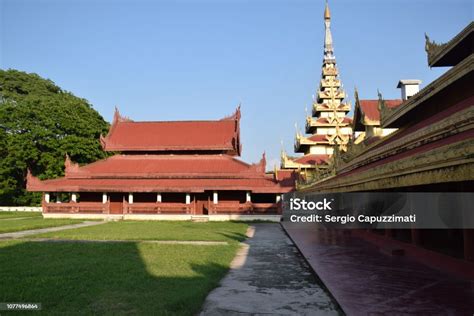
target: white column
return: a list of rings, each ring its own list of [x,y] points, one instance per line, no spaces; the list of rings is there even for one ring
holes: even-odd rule
[[[215,190],[213,193],[213,204],[218,204],[218,194]]]
[[[276,196],[276,203],[279,203],[281,200],[281,195],[279,194],[277,195]]]
[[[191,203],[191,197],[189,193],[187,193],[186,196],[186,202],[184,203],[189,204]]]
[[[50,203],[50,194],[49,193],[45,193],[44,198],[46,203]]]
[[[107,193],[103,193],[102,196],[102,202],[103,204],[107,203]]]
[[[129,193],[128,198],[128,202],[129,204],[133,204],[133,193]]]
[[[58,193],[56,193],[56,203],[61,203],[60,198],[60,194]]]
[[[251,202],[251,192],[246,192],[246,202]]]
[[[77,194],[76,193],[72,193],[71,196],[71,201],[73,202],[77,202]]]
[[[157,193],[157,202],[160,203],[162,202],[162,197],[161,193]]]

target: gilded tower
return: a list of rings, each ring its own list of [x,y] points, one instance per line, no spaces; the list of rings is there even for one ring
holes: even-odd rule
[[[283,150],[281,157],[281,169],[305,169],[326,168],[333,153],[336,145],[341,150],[345,150],[352,134],[351,124],[352,120],[347,115],[351,107],[349,103],[344,101],[346,95],[342,88],[342,84],[340,79],[335,57],[331,29],[331,16],[327,1],[326,3],[324,14],[325,35],[324,42],[324,53],[321,78],[318,90],[313,100],[311,115],[307,115],[306,119],[305,130],[307,135],[303,135],[298,129],[296,133],[294,148],[296,153],[302,153],[304,156],[294,157],[289,157]]]

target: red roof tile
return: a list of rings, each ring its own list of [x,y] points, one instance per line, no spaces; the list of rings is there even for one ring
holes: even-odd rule
[[[313,135],[309,137],[308,138],[308,139],[313,141],[318,142],[328,141],[327,136],[327,135],[320,134],[316,134],[314,135]]]
[[[321,117],[317,119],[317,122],[320,123],[324,123],[328,124],[328,119],[324,117]],[[344,123],[351,123],[352,121],[352,119],[348,117],[344,117],[343,121],[341,122]]]
[[[329,159],[329,155],[323,155],[309,154],[311,155],[306,155],[297,159],[293,160],[296,162],[302,164],[308,164],[312,165],[319,164],[326,164]]]
[[[105,138],[101,138],[103,148],[107,151],[214,151],[240,155],[240,132],[239,128],[240,118],[240,109],[237,109],[234,115],[221,120],[209,121],[169,121],[147,122],[134,122],[128,119],[121,117],[117,110],[113,123],[108,134]]]
[[[27,186],[29,191],[76,192],[86,191],[93,192],[101,191],[112,192],[199,192],[206,190],[240,190],[267,193],[284,193],[292,189],[281,184],[272,177],[265,174],[265,155],[257,164],[248,164],[228,155],[116,155],[109,158],[81,167],[71,161],[66,156],[66,177],[42,181],[28,173]]]
[[[372,121],[376,121],[379,122],[380,120],[380,113],[378,108],[378,104],[379,100],[360,100],[360,107],[366,118]],[[384,100],[387,107],[392,108],[398,107],[402,102],[402,100],[400,99],[396,99],[392,100]]]
[[[228,155],[116,155],[109,158],[81,167],[73,166],[75,167],[68,166],[66,161],[66,177],[71,178],[101,178],[106,177],[123,178],[121,177],[160,178],[179,177],[183,178],[204,177],[224,178],[229,177],[239,177],[246,178],[265,177],[265,167],[264,162],[253,164],[248,164]]]
[[[75,192],[201,192],[211,190],[233,190],[250,191],[260,193],[284,193],[290,191],[292,187],[283,187],[273,180],[266,177],[261,178],[249,179],[148,179],[72,179],[62,178],[37,182],[33,181],[28,181],[28,191]]]

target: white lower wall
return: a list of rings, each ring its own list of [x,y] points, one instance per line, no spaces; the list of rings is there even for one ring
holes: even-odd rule
[[[15,211],[34,212],[42,212],[42,207],[35,207],[19,206],[12,207],[14,206],[0,206],[0,212],[3,211],[7,211],[11,212]]]
[[[116,215],[112,214],[93,214],[49,213],[44,213],[43,218],[61,218],[84,219],[93,219],[116,220],[139,220],[144,221],[148,220],[177,221],[190,221],[194,216],[189,214],[126,214],[122,215],[120,214]],[[233,220],[244,221],[263,221],[280,222],[281,215],[250,215],[228,214],[221,214],[217,215],[209,215],[211,216],[203,215],[195,216],[201,218],[207,218],[211,221],[229,221]]]

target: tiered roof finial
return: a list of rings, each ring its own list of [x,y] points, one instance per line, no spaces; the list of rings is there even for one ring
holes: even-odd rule
[[[325,32],[324,54],[324,60],[334,59],[333,52],[334,54],[333,47],[332,36],[330,26],[330,14],[328,2],[326,0],[326,5],[324,14]]]
[[[328,1],[326,0],[326,4],[324,14],[324,19],[326,20],[330,20],[331,16],[330,18],[330,12],[328,4]]]
[[[346,97],[336,64],[336,59],[334,55],[333,41],[330,27],[331,21],[331,17],[328,2],[326,1],[324,13],[325,34],[324,41],[324,51],[321,78],[316,94],[313,98],[312,111],[311,115],[307,115],[309,110],[305,109],[306,115],[305,133],[310,135],[306,137],[300,132],[295,124],[296,135],[295,136],[295,152],[304,153],[304,157],[285,157],[282,151],[282,168],[289,169],[305,169],[328,168],[329,157],[333,154],[335,146],[340,146],[340,150],[345,150],[350,137],[352,134],[351,119],[346,115],[350,110],[350,104],[344,100]]]

